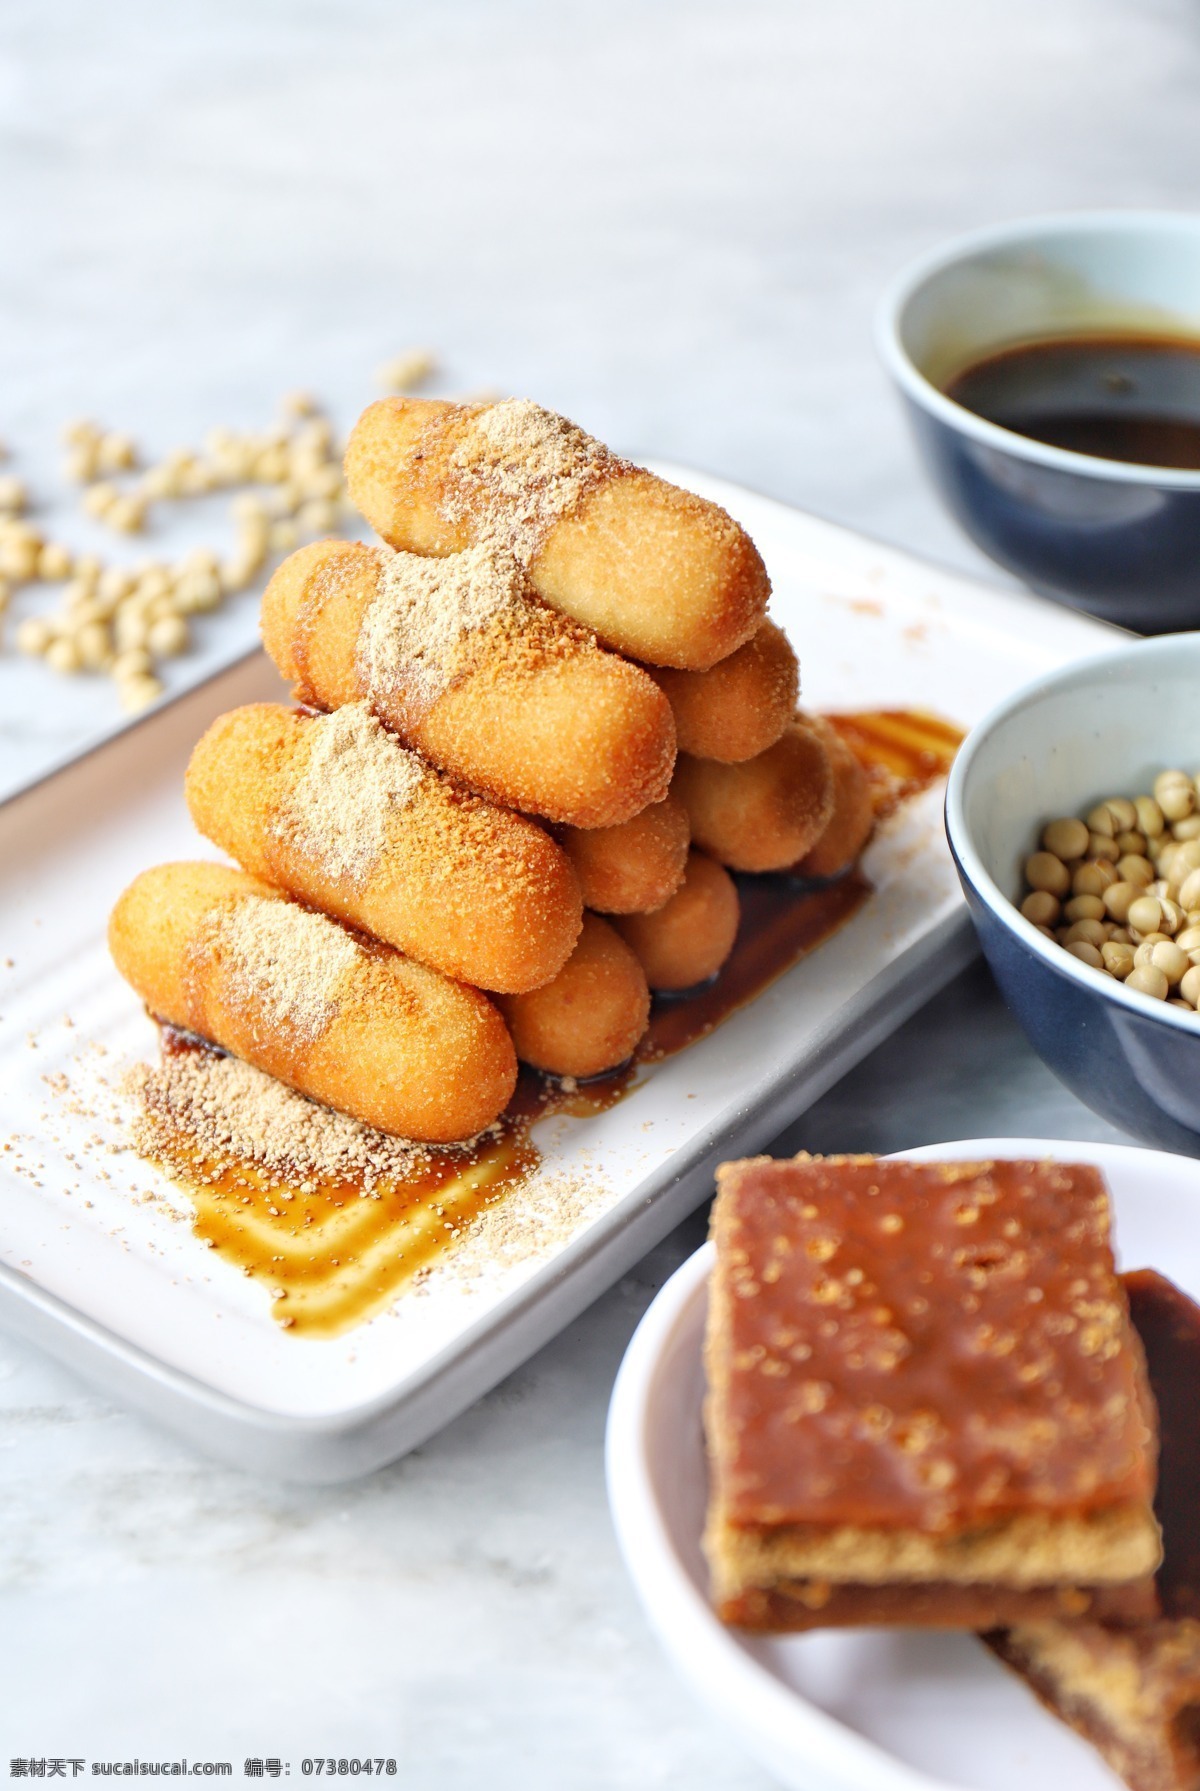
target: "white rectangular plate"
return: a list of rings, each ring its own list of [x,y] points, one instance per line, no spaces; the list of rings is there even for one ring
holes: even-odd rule
[[[332,1341],[290,1336],[272,1320],[267,1292],[192,1236],[185,1198],[128,1152],[107,1149],[120,1131],[77,1110],[109,1108],[121,1067],[156,1053],[155,1032],[106,957],[104,920],[119,891],[142,868],[169,858],[212,855],[188,822],[180,781],[193,743],[213,716],[239,703],[283,695],[271,666],[254,654],[0,809],[1,956],[0,1101],[0,1253],[0,1310],[6,1323],[210,1449],[246,1466],[300,1478],[334,1480],[364,1472],[416,1445],[556,1333],[706,1195],[718,1159],[761,1147],[951,976],[974,948],[940,824],[941,789],[930,790],[885,824],[866,861],[875,892],[847,927],[704,1040],[647,1071],[625,1100],[593,1119],[544,1121],[536,1130],[544,1166],[505,1205],[509,1244],[497,1255],[471,1239],[385,1313]],[[1113,640],[1113,630],[1037,600],[976,585],[716,480],[666,468],[667,474],[724,504],[756,537],[774,581],[773,611],[801,653],[805,704],[816,709],[930,708],[966,725],[1027,678]],[[565,1209],[558,1191],[568,1178],[582,1191]]]

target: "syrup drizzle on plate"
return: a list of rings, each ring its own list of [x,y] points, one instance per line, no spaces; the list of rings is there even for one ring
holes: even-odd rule
[[[433,1263],[478,1219],[529,1178],[542,1161],[533,1133],[538,1122],[556,1113],[584,1119],[611,1109],[658,1062],[708,1034],[851,919],[872,893],[868,880],[856,868],[835,881],[816,888],[782,875],[738,878],[743,917],[733,951],[717,977],[696,991],[655,999],[647,1033],[630,1065],[586,1083],[562,1082],[523,1067],[513,1102],[491,1129],[471,1145],[424,1151],[419,1167],[401,1177],[377,1179],[369,1189],[352,1180],[285,1180],[249,1160],[213,1162],[194,1136],[176,1132],[165,1147],[159,1163],[193,1200],[195,1234],[271,1292],[274,1317],[295,1334],[330,1337],[359,1324],[391,1304],[400,1288]],[[882,817],[945,774],[963,734],[953,724],[919,712],[878,712],[828,717],[869,772],[877,815]],[[163,1051],[213,1052],[206,1042],[163,1028]]]

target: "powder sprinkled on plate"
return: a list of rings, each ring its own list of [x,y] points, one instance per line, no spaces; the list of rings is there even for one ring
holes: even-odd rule
[[[314,1102],[242,1060],[205,1049],[168,1053],[157,1068],[140,1065],[130,1075],[129,1089],[137,1104],[133,1127],[134,1146],[141,1154],[189,1176],[215,1180],[227,1169],[248,1162],[258,1166],[279,1186],[322,1180],[356,1182],[367,1193],[379,1179],[403,1178],[430,1161],[427,1146],[396,1138]]]
[[[456,1300],[474,1287],[517,1283],[599,1211],[610,1197],[605,1182],[582,1171],[546,1171],[527,1131],[534,1114],[508,1116],[471,1141],[452,1147],[432,1147],[387,1136],[301,1096],[270,1077],[185,1035],[166,1032],[161,1067],[137,1066],[123,1084],[134,1110],[130,1134],[135,1151],[187,1192],[196,1237],[267,1288],[273,1319],[295,1334],[332,1337],[394,1306],[404,1288],[422,1295],[415,1315],[406,1299],[402,1309],[421,1328],[435,1286],[443,1292],[442,1320]]]

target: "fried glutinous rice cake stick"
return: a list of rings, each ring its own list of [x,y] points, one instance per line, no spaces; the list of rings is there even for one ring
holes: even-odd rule
[[[406,748],[360,703],[318,716],[267,703],[239,708],[214,722],[193,751],[185,782],[186,799],[197,828],[250,872],[449,975],[489,990],[515,992],[537,987],[558,973],[574,947],[582,922],[582,896],[568,856],[538,825],[460,789]]]
[[[827,754],[833,780],[833,803],[831,815],[816,842],[794,868],[796,875],[822,880],[834,878],[854,864],[870,839],[875,823],[874,801],[867,773],[851,749],[821,716],[811,719]]]
[[[1160,1616],[1134,1624],[1048,1621],[1023,1624],[985,1634],[985,1642],[1026,1680],[1043,1703],[1100,1751],[1107,1763],[1135,1791],[1200,1791],[1200,1420],[1196,1408],[1200,1383],[1200,1307],[1160,1275],[1146,1269],[1123,1276],[1134,1324],[1142,1341],[1160,1421],[1160,1454],[1156,1512],[1162,1527],[1164,1552],[1157,1580]]]
[[[665,905],[651,913],[632,914],[614,919],[615,927],[637,955],[651,989],[676,992],[696,987],[716,974],[732,951],[740,921],[740,904],[736,885],[727,871],[703,853],[689,852],[684,883]]]
[[[656,664],[702,670],[731,654],[757,631],[771,589],[764,565],[750,538],[721,508],[620,459],[569,421],[525,399],[476,404],[399,398],[381,400],[364,411],[350,436],[344,467],[352,500],[379,534],[394,547],[437,556],[478,544],[502,547],[522,564],[540,596],[624,653]]]
[[[677,797],[669,794],[660,802],[650,805],[630,820],[610,828],[559,828],[555,833],[575,869],[586,906],[598,912],[624,914],[649,912],[660,908],[682,884],[687,862],[690,835],[686,811]]]
[[[629,1058],[648,1027],[650,1000],[646,978],[634,953],[605,920],[586,912],[579,941],[563,969],[551,982],[527,994],[498,997],[498,1004],[509,1025],[519,1058],[535,1067],[564,1076],[589,1077],[614,1068]]]
[[[1154,1412],[1142,1356],[1112,1259],[1106,1186],[1093,1167],[1042,1162],[921,1163],[860,1158],[750,1160],[721,1166],[712,1224],[716,1249],[706,1349],[709,1388],[706,1418],[712,1478],[706,1545],[717,1608],[725,1621],[757,1630],[885,1623],[969,1629],[1062,1614],[1140,1616],[1152,1609],[1161,1542],[1152,1507],[1155,1478]]]
[[[810,717],[796,716],[773,746],[751,759],[732,765],[679,753],[673,787],[688,811],[692,842],[731,869],[746,872],[766,872],[788,868],[815,847],[834,810],[834,780],[823,736]]]
[[[262,635],[273,661],[314,703],[329,710],[360,699],[407,744],[478,792],[503,804],[584,828],[619,824],[666,795],[676,752],[670,704],[645,671],[600,648],[593,635],[537,600],[515,560],[482,547],[436,560],[333,539],[302,548],[275,571],[262,600]]]
[[[759,755],[780,737],[794,713],[799,692],[799,666],[794,652],[783,630],[767,618],[747,643],[706,671],[696,672],[649,667],[651,674],[668,697],[675,715],[678,749],[697,757],[726,762],[739,762]]]
[[[288,900],[281,892],[239,870],[213,863],[176,863],[146,871],[121,895],[109,922],[109,946],[117,967],[156,1018],[204,1037],[314,1099],[384,1131],[419,1141],[446,1143],[473,1137],[500,1114],[515,1088],[517,1059],[500,1014],[483,995]]]

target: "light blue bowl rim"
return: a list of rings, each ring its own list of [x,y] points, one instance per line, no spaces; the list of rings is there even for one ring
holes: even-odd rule
[[[999,726],[1044,700],[1068,689],[1087,686],[1115,664],[1142,661],[1151,677],[1156,663],[1168,662],[1177,673],[1182,653],[1190,658],[1200,682],[1200,632],[1159,636],[1115,646],[1044,674],[995,706],[971,730],[955,756],[947,782],[945,809],[946,834],[963,876],[995,918],[1049,969],[1075,982],[1082,991],[1200,1039],[1200,1019],[1134,990],[1086,965],[1040,933],[1000,889],[984,865],[970,835],[965,818],[966,795],[977,755]],[[1030,815],[1031,831],[1039,818]]]
[[[1088,211],[1038,215],[983,228],[962,235],[912,261],[894,277],[879,300],[875,315],[876,350],[895,383],[916,405],[957,434],[1026,461],[1091,478],[1158,488],[1200,492],[1200,470],[1164,468],[1104,459],[1050,446],[989,422],[949,398],[920,373],[901,340],[901,322],[911,297],[935,274],[988,250],[1023,244],[1033,246],[1048,236],[1068,233],[1191,236],[1200,241],[1200,213],[1128,209]]]

